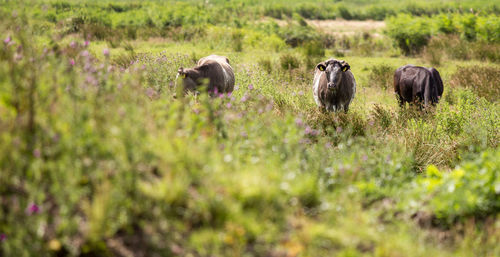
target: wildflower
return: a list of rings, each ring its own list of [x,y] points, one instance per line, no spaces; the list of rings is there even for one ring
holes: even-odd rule
[[[5,241],[7,237],[6,234],[2,234],[4,233],[0,234],[0,242],[1,242]]]
[[[89,56],[89,52],[86,50],[83,51],[79,54],[84,57],[85,57]]]
[[[249,84],[248,88],[249,90],[253,90],[254,88],[253,84]]]
[[[363,155],[362,158],[363,161],[367,161],[368,159],[367,155]]]
[[[302,126],[303,124],[303,123],[302,119],[298,118],[295,119],[295,124],[298,126]]]
[[[71,49],[72,48],[75,48],[77,45],[78,44],[74,41],[73,40],[70,44]]]
[[[247,101],[249,97],[245,94],[241,99],[240,101],[243,102]]]
[[[146,91],[146,95],[150,98],[152,98],[154,94],[154,90],[152,88],[148,88]]]
[[[299,95],[301,96],[305,94],[304,93],[303,91],[299,91],[298,94]]]
[[[72,57],[72,59],[70,59],[70,63],[73,67],[75,65],[75,61]]]
[[[244,131],[240,133],[241,137],[247,138],[248,136],[248,134]]]
[[[41,154],[40,150],[38,149],[34,149],[33,154],[35,158],[40,158]]]
[[[337,133],[341,133],[343,129],[341,128],[343,127],[337,127],[336,130]]]
[[[109,49],[105,48],[103,51],[103,55],[107,57],[109,57],[110,53]]]
[[[312,127],[307,126],[304,131],[305,134],[308,135],[315,136],[319,134],[320,133],[316,130],[311,128]]]
[[[232,104],[230,102],[226,104],[226,106],[228,109],[231,108]]]
[[[9,37],[5,38],[3,42],[6,44],[9,44],[12,40],[11,36],[7,36]]]
[[[234,90],[238,90],[239,88],[239,86],[237,84],[234,89]]]
[[[89,46],[90,43],[87,39],[84,43],[85,48],[86,47]]]
[[[38,205],[34,203],[31,203],[28,207],[26,211],[28,215],[36,214],[40,212],[40,209]]]

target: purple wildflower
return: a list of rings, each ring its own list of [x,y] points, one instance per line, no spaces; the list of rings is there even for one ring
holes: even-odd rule
[[[89,46],[90,43],[87,39],[84,43],[85,48],[86,47]]]
[[[301,96],[305,94],[304,93],[303,91],[299,91],[298,94],[299,95]]]
[[[74,41],[72,41],[69,46],[72,48],[75,48],[77,45],[78,44]]]
[[[227,109],[228,108],[231,108],[232,104],[230,102],[226,104]]]
[[[152,98],[154,94],[154,90],[152,88],[148,88],[146,91],[146,95],[150,98]]]
[[[79,54],[84,57],[85,57],[89,56],[89,52],[86,50],[83,51]]]
[[[248,136],[248,134],[244,131],[240,133],[241,137],[247,138]]]
[[[249,90],[253,90],[254,88],[253,84],[249,84],[248,88]]]
[[[3,42],[6,44],[9,44],[12,40],[11,36],[7,36],[9,37],[5,38]]]
[[[247,101],[249,97],[245,94],[241,99],[240,101],[243,102]]]
[[[319,134],[319,131],[311,128],[310,126],[306,126],[305,130],[304,131],[305,134],[308,135],[315,136]]]
[[[343,131],[342,127],[337,127],[336,130],[337,133],[341,133]]]
[[[6,234],[2,234],[4,233],[0,234],[0,242],[1,242],[5,241],[7,237]]]
[[[239,86],[237,84],[234,89],[234,90],[238,90],[239,88]]]
[[[306,134],[306,135],[311,133],[312,131],[311,127],[307,126],[305,129],[304,133]]]
[[[110,53],[109,49],[105,48],[103,51],[103,55],[107,57],[111,54]]]
[[[363,155],[362,158],[363,161],[367,161],[368,160],[368,156],[367,155]]]
[[[41,152],[38,148],[33,150],[33,154],[35,158],[40,158],[41,154]]]
[[[31,215],[36,214],[40,212],[40,209],[38,205],[34,203],[31,203],[28,207],[26,211],[28,215]]]
[[[300,127],[303,126],[303,122],[302,119],[298,118],[295,119],[295,124]]]
[[[70,63],[73,67],[75,65],[75,61],[72,57],[72,59],[70,59]]]

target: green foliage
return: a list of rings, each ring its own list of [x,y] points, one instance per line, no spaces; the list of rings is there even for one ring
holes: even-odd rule
[[[426,205],[429,211],[439,220],[445,223],[450,224],[459,220],[473,216],[478,217],[484,217],[491,213],[498,213],[500,210],[500,178],[497,171],[500,169],[500,151],[494,150],[484,152],[474,161],[467,162],[450,172],[444,172],[440,171],[434,166],[429,166],[426,170],[426,177],[417,180],[417,186],[415,189],[422,199],[429,199]]]
[[[299,59],[295,56],[291,54],[283,54],[280,58],[280,64],[282,69],[285,70],[289,70],[296,69],[300,67],[300,63]]]
[[[395,45],[401,49],[405,55],[414,54],[419,53],[422,48],[427,44],[431,36],[431,24],[427,20],[423,19],[416,19],[409,15],[401,14],[396,16],[392,17],[387,20],[387,33],[394,41]]]
[[[500,68],[494,67],[487,67],[475,65],[473,66],[461,66],[457,67],[457,71],[453,75],[450,81],[450,85],[454,87],[459,87],[459,86],[467,88],[473,91],[478,95],[485,98],[490,101],[495,102],[499,100],[500,88],[498,86],[500,82]]]
[[[392,89],[392,87],[394,79],[394,73],[396,69],[397,68],[387,64],[383,64],[379,65],[375,65],[370,68],[371,71],[369,76],[370,84],[380,88],[383,90],[386,90],[390,88]]]

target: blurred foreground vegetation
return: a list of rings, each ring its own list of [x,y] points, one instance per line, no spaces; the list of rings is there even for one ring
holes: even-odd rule
[[[500,174],[500,109],[498,98],[500,72],[498,4],[488,1],[427,1],[429,5],[406,2],[320,1],[316,5],[299,1],[191,1],[100,2],[76,1],[1,2],[0,45],[0,256],[500,256]],[[314,104],[311,93],[312,69],[317,62],[332,56],[348,60],[359,87],[350,113],[321,113]],[[177,67],[192,67],[198,58],[213,53],[228,55],[236,74],[236,90],[231,94],[212,99],[204,95],[174,98]],[[424,111],[398,108],[391,88],[394,69],[408,63],[437,67],[443,76],[446,91],[438,106]],[[354,19],[386,19],[387,28],[380,31],[340,34],[318,29],[308,20],[337,18]]]

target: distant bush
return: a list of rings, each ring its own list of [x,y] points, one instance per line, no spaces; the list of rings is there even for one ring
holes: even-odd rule
[[[500,62],[500,44],[480,40],[473,42],[463,40],[457,35],[439,35],[431,38],[428,44],[424,49],[423,54],[422,52],[424,58],[435,65],[439,65],[444,58],[464,60],[476,59],[484,61]]]
[[[271,74],[273,70],[273,64],[271,60],[269,59],[262,59],[258,61],[259,65],[259,66],[269,74]]]
[[[305,43],[306,43],[318,40],[319,37],[317,32],[309,26],[304,26],[289,24],[288,26],[280,28],[278,33],[281,38],[289,45],[293,47],[296,47]]]
[[[459,66],[456,72],[451,76],[450,85],[453,87],[461,87],[469,89],[475,92],[480,96],[485,98],[490,101],[495,102],[500,101],[500,68],[495,67],[483,66]]]
[[[300,63],[299,59],[295,56],[291,54],[284,54],[280,56],[280,65],[283,70],[288,70],[295,69],[300,67]]]
[[[422,48],[427,45],[428,42],[431,37],[431,24],[427,20],[423,19],[414,19],[412,16],[404,14],[397,15],[399,16],[392,17],[387,20],[387,33],[394,41],[395,45],[401,49],[405,55],[407,55],[419,53]]]
[[[344,19],[349,20],[353,19],[354,18],[349,9],[346,7],[342,5],[341,5],[337,7],[337,11],[339,16]]]
[[[405,14],[401,14],[386,19],[387,25],[386,33],[394,40],[395,45],[401,49],[404,54],[414,54],[419,52],[422,48],[428,44],[430,38],[443,34],[460,36],[462,42],[458,42],[450,45],[460,46],[462,48],[454,48],[458,51],[455,55],[462,56],[466,56],[465,52],[469,53],[475,50],[473,46],[466,44],[470,42],[481,42],[480,46],[486,44],[497,44],[500,40],[500,19],[497,15],[482,16],[478,16],[471,14],[442,14],[432,17],[418,17]],[[486,55],[488,59],[494,59],[494,54],[489,52]]]
[[[378,64],[380,65],[375,65],[370,68],[369,80],[369,84],[385,90],[392,87],[394,79],[394,73],[396,69],[397,68],[387,64]]]

